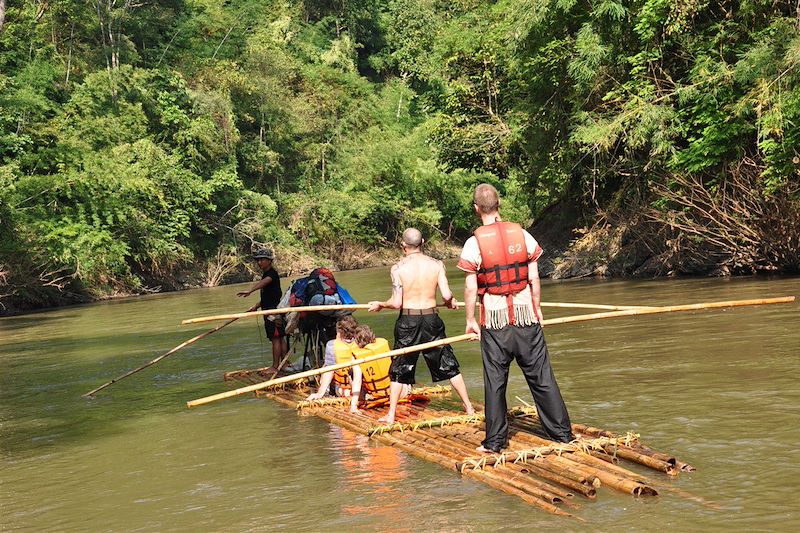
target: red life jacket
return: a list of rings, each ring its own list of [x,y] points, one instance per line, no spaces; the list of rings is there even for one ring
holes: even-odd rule
[[[523,231],[520,225],[512,222],[498,221],[491,224],[482,226],[474,232],[481,255],[481,265],[477,273],[478,293],[481,297],[486,293],[507,296],[510,324],[515,323],[513,304],[513,295],[523,290],[528,284],[528,252]],[[481,322],[483,323],[483,306],[481,306]]]

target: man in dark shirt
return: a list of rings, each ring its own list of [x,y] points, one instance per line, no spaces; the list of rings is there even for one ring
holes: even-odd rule
[[[260,302],[250,308],[249,313],[260,308],[265,310],[277,308],[282,296],[279,275],[273,267],[274,254],[272,249],[260,249],[252,254],[262,271],[262,279],[254,284],[249,290],[238,292],[237,296],[246,297],[260,289]],[[277,374],[280,363],[288,351],[288,347],[285,340],[285,324],[282,316],[278,315],[264,316],[266,333],[272,344],[273,364],[266,371],[268,378]]]

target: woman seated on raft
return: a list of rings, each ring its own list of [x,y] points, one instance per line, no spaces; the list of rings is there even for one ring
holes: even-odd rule
[[[328,392],[333,381],[333,392],[336,397],[351,397],[350,412],[357,412],[359,400],[370,401],[388,398],[390,381],[389,374],[391,358],[385,358],[343,369],[322,374],[318,391],[308,396],[307,400],[321,399]],[[336,327],[337,335],[335,339],[327,343],[325,353],[325,366],[346,362],[389,351],[388,340],[381,338],[377,338],[368,326],[358,324],[352,316],[346,316],[339,320]],[[401,397],[407,396],[411,388],[407,385]]]

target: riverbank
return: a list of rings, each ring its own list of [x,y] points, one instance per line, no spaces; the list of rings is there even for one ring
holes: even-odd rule
[[[643,208],[629,208],[586,216],[572,203],[561,200],[545,210],[529,230],[546,252],[538,263],[541,278],[564,279],[601,277],[606,278],[647,278],[693,276],[726,276],[764,274],[797,274],[800,261],[794,248],[795,261],[784,261],[779,268],[768,257],[752,256],[748,262],[740,260],[740,250],[721,251],[712,245],[686,236],[658,220]],[[63,290],[51,290],[47,299],[28,300],[26,291],[9,285],[9,277],[0,269],[0,317],[54,307],[154,293],[175,291],[253,281],[261,277],[256,265],[246,254],[222,254],[173,269],[157,278],[150,275],[137,290],[111,287],[99,288],[70,284]],[[283,277],[296,278],[320,266],[339,272],[391,265],[401,257],[399,248],[388,244],[375,247],[346,241],[335,248],[321,249],[314,255],[279,244],[275,245],[276,267]],[[426,253],[441,260],[451,260],[458,257],[463,241],[439,239],[426,244]]]
[[[25,288],[15,288],[8,283],[9,277],[0,272],[0,316],[10,316],[71,305],[127,298],[148,294],[170,292],[249,282],[259,279],[261,274],[256,264],[247,255],[219,256],[197,261],[157,278],[148,277],[138,291],[107,287],[103,288],[81,286],[74,284],[66,286],[66,290],[51,290],[47,299],[28,300]],[[306,274],[316,267],[325,267],[337,272],[391,265],[401,257],[400,248],[393,246],[374,248],[356,244],[349,244],[330,254],[317,256],[295,252],[288,247],[278,245],[274,247],[276,255],[275,265],[282,278],[293,279]],[[456,242],[436,241],[427,246],[426,253],[441,260],[457,258],[462,246]]]

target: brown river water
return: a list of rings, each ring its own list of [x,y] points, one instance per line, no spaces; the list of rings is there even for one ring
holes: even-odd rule
[[[266,366],[271,356],[258,319],[241,320],[87,399],[80,395],[163,353],[213,325],[180,326],[181,319],[246,309],[257,296],[245,301],[234,296],[242,286],[227,286],[59,309],[0,320],[0,531],[493,531],[497,530],[636,531],[800,531],[800,319],[798,303],[620,318],[551,326],[545,329],[554,369],[573,421],[620,432],[635,431],[644,443],[694,465],[698,471],[671,478],[639,469],[665,486],[657,498],[637,499],[601,487],[594,502],[577,497],[579,521],[551,516],[509,495],[434,465],[268,400],[242,396],[188,410],[184,402],[228,389],[221,379],[223,371]],[[800,278],[543,282],[544,302],[582,302],[627,305],[667,305],[792,295],[800,296]],[[360,302],[389,296],[388,271],[382,268],[340,273],[336,277]],[[483,395],[479,347],[475,342],[454,345],[471,395],[480,402]],[[356,316],[390,339],[395,314],[358,312]],[[509,405],[531,398],[518,367],[511,368]],[[450,336],[463,333],[464,311],[442,311]],[[546,319],[593,311],[544,308]],[[463,277],[453,270],[450,278],[457,296],[463,292]],[[428,384],[427,369],[421,364],[417,379]]]

